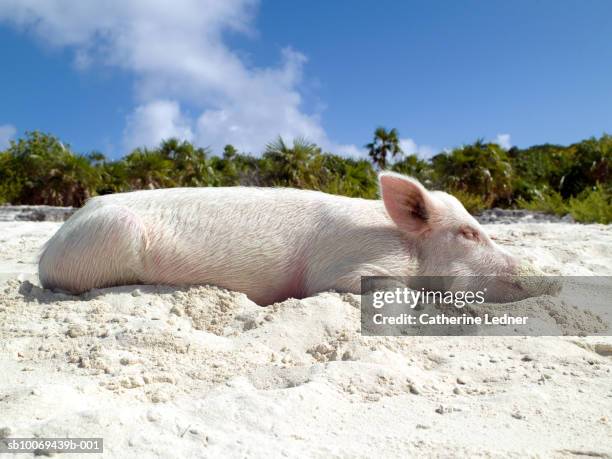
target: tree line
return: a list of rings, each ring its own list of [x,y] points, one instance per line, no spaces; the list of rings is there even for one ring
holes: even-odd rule
[[[66,206],[81,206],[92,196],[127,191],[168,187],[235,186],[274,186],[312,189],[340,195],[373,199],[377,197],[377,170],[387,169],[416,177],[429,188],[452,192],[473,214],[492,207],[521,208],[543,211],[560,215],[571,214],[577,221],[612,223],[612,136],[606,134],[567,146],[545,144],[522,149],[514,147],[507,150],[494,143],[479,140],[425,159],[402,151],[397,130],[378,128],[366,146],[370,160],[348,158],[324,151],[314,143],[302,138],[295,139],[290,143],[281,137],[268,144],[260,157],[241,152],[229,144],[220,153],[175,139],[167,139],[155,148],[137,148],[119,160],[111,160],[98,151],[79,155],[55,136],[35,131],[26,133],[24,137],[11,142],[8,148],[0,153],[0,203]]]

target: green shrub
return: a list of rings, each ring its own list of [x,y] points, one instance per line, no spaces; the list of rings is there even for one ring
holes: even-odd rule
[[[433,185],[440,189],[460,190],[466,193],[483,197],[484,202],[497,205],[506,205],[511,201],[512,193],[512,177],[513,171],[507,153],[496,144],[488,143],[479,140],[473,144],[454,149],[450,152],[440,153],[431,159],[432,167]]]
[[[413,177],[425,184],[431,181],[432,170],[428,161],[421,159],[415,155],[412,154],[393,164],[391,170],[405,175]]]
[[[22,182],[21,177],[18,177],[14,169],[14,165],[11,157],[8,152],[0,152],[0,204],[6,204],[13,203],[15,199],[20,193],[23,185]]]
[[[460,190],[454,190],[449,192],[458,199],[463,205],[470,214],[476,215],[482,212],[482,211],[490,208],[492,203],[492,198],[485,199],[483,196],[475,194]]]
[[[93,194],[100,181],[99,171],[91,164],[89,158],[73,153],[68,145],[63,144],[60,140],[53,136],[34,131],[26,133],[26,137],[13,142],[2,156],[0,163],[0,192],[3,196],[3,200],[16,204],[43,204],[59,206],[81,206]]]
[[[595,189],[583,191],[578,197],[569,199],[569,212],[576,221],[584,223],[598,223],[607,224],[612,223],[612,193],[603,189],[604,188],[598,185]]]
[[[391,170],[415,177],[427,187],[451,192],[461,201],[468,211],[475,214],[492,206],[517,207],[560,215],[572,214],[577,221],[610,223],[610,196],[612,192],[612,136],[604,135],[567,146],[545,144],[523,149],[514,147],[507,151],[495,144],[482,141],[440,153],[429,159],[423,159],[415,155],[404,156],[398,147],[399,133],[380,129],[370,147],[372,160],[347,158],[322,151],[320,147],[302,138],[289,143],[280,138],[269,144],[262,156],[237,151],[231,144],[226,146],[221,157],[210,151],[176,139],[167,139],[155,148],[137,148],[120,159],[109,160],[102,153],[92,152],[86,156],[77,154],[54,136],[37,132],[28,132],[24,138],[14,141],[0,156],[0,203],[66,205],[81,206],[90,196],[135,190],[179,186],[279,186],[312,189],[334,194],[371,199],[378,197],[377,169],[387,165]]]
[[[559,193],[551,190],[546,190],[544,191],[536,191],[535,196],[532,200],[528,201],[522,198],[517,199],[517,204],[519,208],[535,211],[539,211],[560,216],[566,215],[569,211],[567,204]]]

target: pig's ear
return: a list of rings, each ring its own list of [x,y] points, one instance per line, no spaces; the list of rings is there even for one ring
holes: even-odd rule
[[[434,200],[427,190],[415,179],[391,172],[379,173],[380,188],[383,202],[386,209],[389,215],[399,228],[410,233],[421,233],[430,228],[431,218],[435,210],[435,204]]]

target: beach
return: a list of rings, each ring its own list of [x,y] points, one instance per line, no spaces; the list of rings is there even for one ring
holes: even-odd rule
[[[27,221],[6,217],[0,227],[0,437],[103,437],[105,457],[456,457],[612,457],[612,337],[604,336],[505,337],[501,336],[425,337],[361,336],[359,295],[328,292],[300,300],[290,299],[265,308],[255,304],[243,294],[208,286],[177,288],[161,286],[127,286],[96,290],[77,297],[43,290],[37,280],[37,255],[43,243],[61,226],[60,221]],[[612,225],[585,225],[521,216],[519,221],[504,215],[483,225],[499,244],[553,276],[612,276]]]

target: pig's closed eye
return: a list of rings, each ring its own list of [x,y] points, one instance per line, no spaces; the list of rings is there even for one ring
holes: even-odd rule
[[[472,228],[468,227],[464,227],[459,230],[459,235],[464,238],[468,240],[477,242],[481,240],[480,235],[478,231]]]

